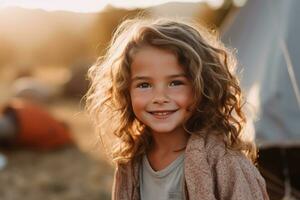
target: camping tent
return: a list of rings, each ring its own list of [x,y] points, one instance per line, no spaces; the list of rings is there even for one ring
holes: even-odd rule
[[[300,142],[300,95],[299,91],[300,71],[300,44],[299,40],[300,30],[300,24],[299,20],[300,14],[300,1],[296,0],[286,0],[288,1],[272,0],[261,1],[257,0],[250,0],[238,12],[227,25],[223,38],[226,43],[238,50],[237,56],[240,64],[243,68],[241,83],[243,87],[248,95],[248,99],[258,110],[258,119],[255,125],[257,134],[256,138],[264,144],[277,143],[281,143]]]
[[[258,120],[255,122],[256,138],[261,149],[259,161],[260,170],[265,177],[267,182],[267,186],[271,199],[292,199],[300,199],[300,167],[299,163],[300,157],[300,93],[299,89],[300,79],[300,42],[299,38],[300,32],[300,1],[296,0],[267,0],[263,1],[257,0],[251,0],[246,3],[246,5],[236,12],[230,14],[223,27],[224,32],[223,37],[223,41],[232,47],[237,49],[237,55],[239,62],[243,69],[241,76],[241,83],[247,95],[249,101],[257,111]]]

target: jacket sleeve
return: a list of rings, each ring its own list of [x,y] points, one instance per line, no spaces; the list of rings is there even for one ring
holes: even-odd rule
[[[112,189],[112,200],[114,200],[118,199],[118,196],[117,196],[119,188],[120,188],[120,172],[118,167],[116,167],[114,174],[113,184]]]
[[[220,200],[269,200],[268,194],[267,194],[265,181],[256,168],[245,156],[241,155],[227,155],[227,154],[219,160],[216,165],[217,194],[218,194]]]
[[[112,191],[112,200],[125,200],[129,199],[128,194],[129,189],[129,185],[127,182],[128,178],[127,176],[126,169],[123,167],[119,165],[118,164],[115,170]]]
[[[127,164],[123,165],[117,165],[114,176],[114,180],[112,190],[112,200],[134,200],[139,199],[139,193],[138,186],[134,181],[134,174],[133,166],[130,164]]]

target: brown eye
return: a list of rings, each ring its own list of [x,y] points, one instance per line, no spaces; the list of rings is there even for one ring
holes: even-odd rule
[[[137,86],[137,88],[147,88],[151,87],[149,83],[143,82],[145,83],[139,83]]]
[[[175,80],[171,82],[169,86],[175,86],[181,85],[185,84],[181,81],[179,80]]]

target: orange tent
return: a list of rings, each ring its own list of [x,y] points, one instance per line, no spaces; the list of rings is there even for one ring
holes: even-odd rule
[[[18,99],[14,99],[10,103],[4,107],[3,112],[4,114],[10,112],[14,117],[16,121],[17,129],[16,139],[11,142],[15,145],[19,145],[31,148],[38,149],[46,150],[61,147],[72,142],[70,131],[66,124],[57,120],[50,115],[47,111],[41,107],[35,104]]]

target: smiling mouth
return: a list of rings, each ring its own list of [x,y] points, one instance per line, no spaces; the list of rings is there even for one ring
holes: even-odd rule
[[[178,110],[173,110],[169,111],[151,111],[147,113],[149,113],[155,117],[156,118],[160,119],[164,119],[168,117],[172,114],[176,112]]]

